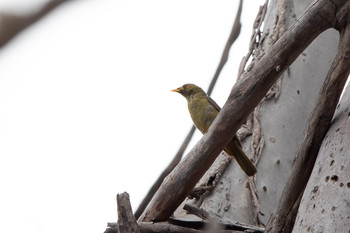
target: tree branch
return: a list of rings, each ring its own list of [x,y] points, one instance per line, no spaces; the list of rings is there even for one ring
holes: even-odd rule
[[[278,205],[271,216],[266,228],[268,232],[282,232],[288,218],[290,223],[290,215],[294,206],[305,187],[312,171],[320,147],[323,139],[326,134],[332,119],[335,110],[350,71],[350,24],[346,24],[340,31],[340,38],[338,50],[321,89],[314,109],[308,121],[304,138],[296,154],[291,172],[287,180]],[[340,10],[347,8],[347,14],[345,20],[350,23],[350,2]],[[295,220],[295,214],[293,221]]]
[[[132,212],[130,201],[128,193],[125,192],[121,194],[117,194],[117,198],[118,216],[118,231],[121,233],[131,233],[129,232],[137,233],[141,233],[141,232],[136,222],[136,220]]]
[[[176,166],[180,162],[183,155],[187,147],[193,136],[195,131],[195,127],[193,125],[191,129],[187,135],[179,150],[171,162],[161,174],[148,192],[144,199],[142,201],[135,213],[135,218],[139,218],[142,213],[160,186],[164,179]],[[243,0],[240,1],[237,14],[229,37],[222,55],[221,59],[214,76],[212,79],[207,91],[208,96],[209,94],[210,96],[221,72],[228,59],[229,52],[234,42],[237,38],[240,32],[241,26],[240,19],[242,10],[242,6]]]
[[[150,222],[139,222],[138,225],[142,233],[157,233],[161,232],[164,233],[168,232],[175,233],[207,233],[211,231],[217,233],[243,233],[241,232],[262,233],[265,229],[249,225],[239,223],[225,222],[220,223],[204,221],[186,221],[175,219],[170,219],[166,222],[148,223]],[[118,229],[118,223],[109,223],[105,233],[121,233]],[[216,228],[210,228],[210,226],[214,226]]]
[[[189,195],[188,198],[193,199],[191,198],[202,199],[197,202],[199,207],[202,203],[204,197],[214,189],[220,178],[223,174],[225,170],[232,160],[232,157],[227,155],[226,152],[222,152],[225,153],[221,158],[221,160],[219,156],[220,161],[218,162],[216,167],[211,166],[210,172],[207,172],[203,178],[206,177],[206,179],[201,179],[193,190]]]
[[[36,22],[49,13],[57,7],[63,3],[67,2],[69,0],[52,0],[47,3],[37,11],[28,15],[24,16],[15,15],[15,14],[0,13],[0,28],[1,26],[0,35],[0,47],[2,47],[8,42],[16,36],[20,32]]]
[[[222,228],[234,230],[245,231],[260,233],[264,233],[264,228],[258,227],[252,225],[241,223],[237,221],[233,222],[232,220],[221,219],[218,217],[201,208],[197,208],[197,207],[186,204],[185,204],[183,208],[188,212],[197,216],[210,224],[222,225]]]
[[[192,224],[197,225],[199,225],[202,227],[206,225],[202,222],[195,222],[177,221],[178,224],[182,224],[186,226],[176,225],[168,222],[150,223],[142,222],[138,223],[142,233],[160,233],[160,232],[164,233],[168,232],[175,233],[208,233],[207,229],[201,229],[191,228],[187,226]],[[215,233],[242,233],[242,231],[230,230],[226,230],[220,229],[222,230],[216,230]],[[119,233],[117,228],[115,227],[111,227],[106,229],[105,233]]]
[[[281,74],[314,39],[322,32],[330,27],[335,26],[335,4],[342,4],[345,0],[332,1],[320,0],[313,4],[290,28],[275,44],[269,53],[262,58],[251,71],[234,86],[228,99],[211,126],[208,131],[190,152],[182,162],[169,174],[141,217],[139,221],[160,221],[168,219],[170,216],[192,190],[194,186],[214,161],[218,155],[232,138],[240,126],[248,115],[266,94],[273,84]]]
[[[160,175],[156,181],[152,186],[142,201],[135,213],[135,218],[139,218],[158,189],[162,183],[164,179],[176,166],[181,160],[182,157],[186,149],[192,138],[195,131],[195,127],[193,126],[192,125],[191,129],[185,139],[177,153],[173,159],[170,163]]]
[[[229,53],[230,50],[234,42],[238,37],[240,33],[241,27],[240,19],[241,17],[242,8],[243,0],[240,0],[239,6],[233,26],[231,30],[231,32],[227,42],[226,43],[221,59],[214,76],[208,88],[207,93],[209,95],[211,95],[217,80],[220,74],[228,59]]]

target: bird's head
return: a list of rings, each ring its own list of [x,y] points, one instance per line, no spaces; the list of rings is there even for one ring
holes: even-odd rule
[[[198,94],[202,94],[206,95],[204,91],[199,87],[193,84],[184,84],[184,85],[176,89],[172,90],[173,92],[177,92],[184,96],[185,98],[189,98],[193,96],[194,95]]]

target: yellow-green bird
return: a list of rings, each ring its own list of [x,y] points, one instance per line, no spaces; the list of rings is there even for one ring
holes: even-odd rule
[[[197,129],[201,131],[203,134],[206,133],[209,127],[212,123],[220,110],[220,108],[213,99],[212,99],[199,87],[193,84],[186,84],[182,86],[171,91],[178,92],[186,98],[188,105],[188,109],[191,116],[193,122]],[[255,167],[251,161],[243,151],[242,146],[236,134],[229,143],[224,150],[229,155],[234,157],[244,172],[249,176],[253,176],[257,171]]]

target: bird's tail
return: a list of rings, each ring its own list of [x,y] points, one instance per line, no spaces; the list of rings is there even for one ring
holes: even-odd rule
[[[240,144],[234,139],[226,146],[225,151],[227,153],[231,156],[233,156],[244,172],[249,176],[253,176],[257,171],[256,167],[254,165],[241,148]]]

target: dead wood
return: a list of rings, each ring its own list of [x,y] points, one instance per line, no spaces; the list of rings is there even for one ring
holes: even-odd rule
[[[134,214],[136,218],[139,218],[156,192],[162,183],[164,179],[176,166],[181,160],[182,157],[186,149],[192,138],[195,131],[195,126],[192,126],[190,130],[180,148],[170,163],[164,170],[160,175],[156,181],[152,186],[144,198]]]
[[[139,222],[138,225],[142,233],[157,233],[161,232],[184,233],[203,233],[207,232],[228,233],[239,233],[243,232],[258,233],[262,233],[265,229],[243,224],[241,226],[237,223],[220,223],[215,225],[214,224],[215,228],[210,228],[213,224],[213,222],[203,221],[186,221],[175,219],[169,219],[169,221],[165,222],[149,223],[151,222]],[[109,223],[105,233],[121,233],[118,229],[118,223]]]
[[[195,198],[198,200],[197,203],[198,208],[201,204],[203,200],[202,199],[209,193],[213,190],[220,179],[225,170],[232,160],[232,157],[228,156],[225,152],[222,152],[224,155],[220,157],[220,161],[215,163],[212,168],[211,167],[211,172],[207,172],[203,178],[205,178],[206,179],[201,179],[193,190],[188,196],[189,199]]]
[[[194,186],[214,161],[217,156],[231,139],[248,115],[258,104],[278,78],[307,46],[322,32],[331,27],[335,27],[336,21],[334,17],[337,7],[343,4],[346,0],[331,1],[321,0],[314,3],[282,36],[274,45],[269,53],[262,58],[249,73],[246,73],[242,79],[234,86],[226,103],[207,132],[186,157],[166,178],[158,191],[139,220],[142,221],[160,221],[168,219],[175,210],[192,190]]]
[[[192,127],[174,158],[161,174],[146,195],[139,206],[135,213],[135,217],[139,218],[158,189],[166,176],[173,170],[180,161],[187,147],[193,136],[195,131],[195,127],[193,125]],[[240,0],[240,2],[230,35],[226,44],[219,64],[208,88],[207,93],[210,96],[214,88],[220,74],[228,59],[230,49],[240,33],[241,26],[240,19],[242,10],[243,0]],[[222,166],[223,170],[227,167],[223,167]]]
[[[222,219],[215,215],[201,208],[197,208],[197,207],[186,204],[185,204],[183,208],[189,213],[195,215],[200,218],[202,219],[209,224],[213,224],[221,226],[222,228],[235,230],[261,233],[264,232],[264,228],[258,227],[251,225],[243,223],[237,222],[239,221],[235,221],[224,219]]]
[[[202,230],[176,225],[166,222],[151,223],[147,222],[141,222],[139,223],[138,223],[142,233],[158,233],[162,232],[163,233],[167,232],[176,233],[208,233],[207,229]],[[215,233],[242,233],[242,231],[230,230],[224,230],[220,229],[222,230],[216,230]],[[105,233],[119,233],[117,228],[113,227],[111,227],[106,229]],[[192,221],[188,223],[192,224]]]
[[[315,107],[308,121],[303,142],[301,144],[296,154],[291,172],[288,178],[280,200],[278,205],[271,216],[266,228],[268,232],[284,232],[286,221],[290,216],[292,209],[305,187],[312,171],[321,144],[323,139],[326,134],[330,124],[339,99],[350,71],[350,24],[344,24],[344,22],[350,22],[349,11],[350,2],[346,5],[339,8],[337,16],[339,17],[341,13],[344,13],[343,18],[338,18],[337,26],[342,24],[343,28],[339,28],[340,34],[340,39],[337,53],[330,68],[319,94]],[[294,223],[295,215],[293,221]]]
[[[282,230],[282,232],[292,232],[296,217],[298,213],[299,205],[300,205],[304,190],[299,196],[297,200],[294,204],[294,205],[287,218],[284,226]]]
[[[117,198],[118,216],[118,231],[121,233],[141,233],[141,232],[136,222],[136,218],[134,216],[132,212],[130,201],[128,193],[125,192],[121,194],[117,194]]]

